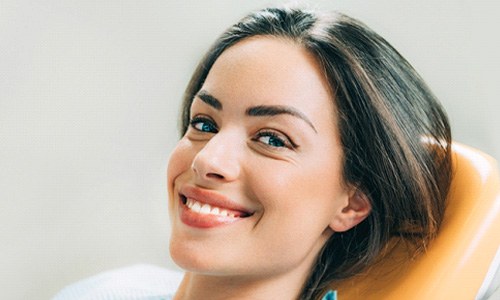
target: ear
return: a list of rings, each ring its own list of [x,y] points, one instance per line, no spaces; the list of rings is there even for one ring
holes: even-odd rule
[[[345,205],[339,208],[339,209],[334,216],[329,226],[334,232],[341,232],[346,231],[352,228],[357,225],[365,219],[370,213],[372,209],[371,203],[368,198],[363,192],[356,188],[352,188],[349,192],[347,201]]]

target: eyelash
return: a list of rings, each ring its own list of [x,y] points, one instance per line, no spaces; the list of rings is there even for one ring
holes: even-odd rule
[[[274,148],[282,148],[284,147],[292,150],[298,147],[296,145],[287,137],[272,131],[268,130],[263,130],[258,132],[256,137],[252,140],[258,141],[266,145],[267,146]],[[272,145],[271,144],[260,141],[258,140],[263,137],[269,137],[269,143],[271,140],[271,138],[276,140],[283,145],[280,146]]]
[[[190,126],[194,129],[200,132],[204,132],[217,133],[218,131],[218,129],[215,123],[211,119],[206,117],[196,116],[197,117],[193,117],[190,121]],[[196,125],[201,124],[199,123],[204,123],[210,125],[213,129],[210,130],[212,131],[205,131],[196,127]]]
[[[261,143],[266,146],[276,149],[282,148],[295,149],[299,147],[289,138],[286,135],[269,130],[260,130],[252,140]],[[194,116],[190,121],[190,126],[195,130],[202,133],[218,133],[218,129],[214,121],[207,117],[199,116]],[[266,143],[259,140],[264,137],[269,137],[269,143],[273,139],[277,140],[277,142],[281,144],[278,146]],[[205,125],[210,126],[206,131],[202,129]],[[202,128],[198,128],[197,125],[199,125],[202,124]]]

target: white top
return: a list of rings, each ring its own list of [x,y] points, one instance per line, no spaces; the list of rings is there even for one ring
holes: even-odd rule
[[[54,296],[51,300],[172,300],[175,293],[179,286],[183,276],[182,272],[166,269],[151,265],[141,264],[110,271],[104,272],[72,284],[66,287]],[[500,299],[500,269],[497,264],[492,264],[492,269],[496,272],[495,280],[485,279],[485,285],[488,292],[480,291],[475,299]],[[500,249],[497,254],[496,260],[500,261]],[[491,278],[495,274],[490,274]]]
[[[115,270],[104,272],[70,285],[61,290],[52,300],[168,300],[172,299],[183,277],[183,273],[176,271],[166,269],[151,265],[140,264]]]

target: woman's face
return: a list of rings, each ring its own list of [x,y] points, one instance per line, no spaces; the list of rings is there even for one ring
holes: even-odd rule
[[[351,225],[341,218],[349,201],[350,190],[342,183],[342,152],[331,92],[316,60],[306,50],[290,41],[271,37],[253,37],[240,42],[226,50],[217,60],[210,71],[200,91],[194,99],[190,111],[191,125],[171,155],[168,170],[169,207],[172,226],[170,249],[174,261],[184,269],[205,274],[225,275],[274,276],[297,270],[307,273],[322,246],[335,230],[345,230]]]

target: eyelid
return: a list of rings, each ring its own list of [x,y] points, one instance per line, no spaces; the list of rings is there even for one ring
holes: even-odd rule
[[[295,150],[299,148],[299,147],[288,135],[279,130],[267,128],[262,128],[257,131],[254,136],[251,140],[258,142],[264,146],[270,148],[274,150],[286,150],[284,149]],[[197,114],[192,117],[189,121],[190,128],[194,130],[199,133],[208,133],[215,134],[219,132],[218,124],[209,116],[202,114]],[[279,147],[270,145],[263,142],[258,141],[258,139],[267,136],[271,136],[280,140],[285,144]],[[209,123],[214,129],[214,131],[206,131],[196,128],[197,122],[204,122]]]
[[[263,129],[259,131],[258,131],[256,135],[257,135],[255,139],[256,140],[261,137],[268,135],[283,140],[284,144],[285,144],[284,148],[287,148],[293,150],[297,149],[300,145],[295,144],[292,139],[288,137],[289,136],[279,131],[274,130],[270,129]],[[269,145],[265,145],[274,148],[281,148],[279,147],[273,147]]]
[[[217,125],[214,120],[210,117],[205,115],[199,115],[201,114],[191,117],[191,120],[190,118],[189,123],[190,127],[197,131],[201,132],[205,132],[195,127],[195,123],[202,122],[206,122],[211,123],[211,124],[215,129],[218,132],[219,129]]]

